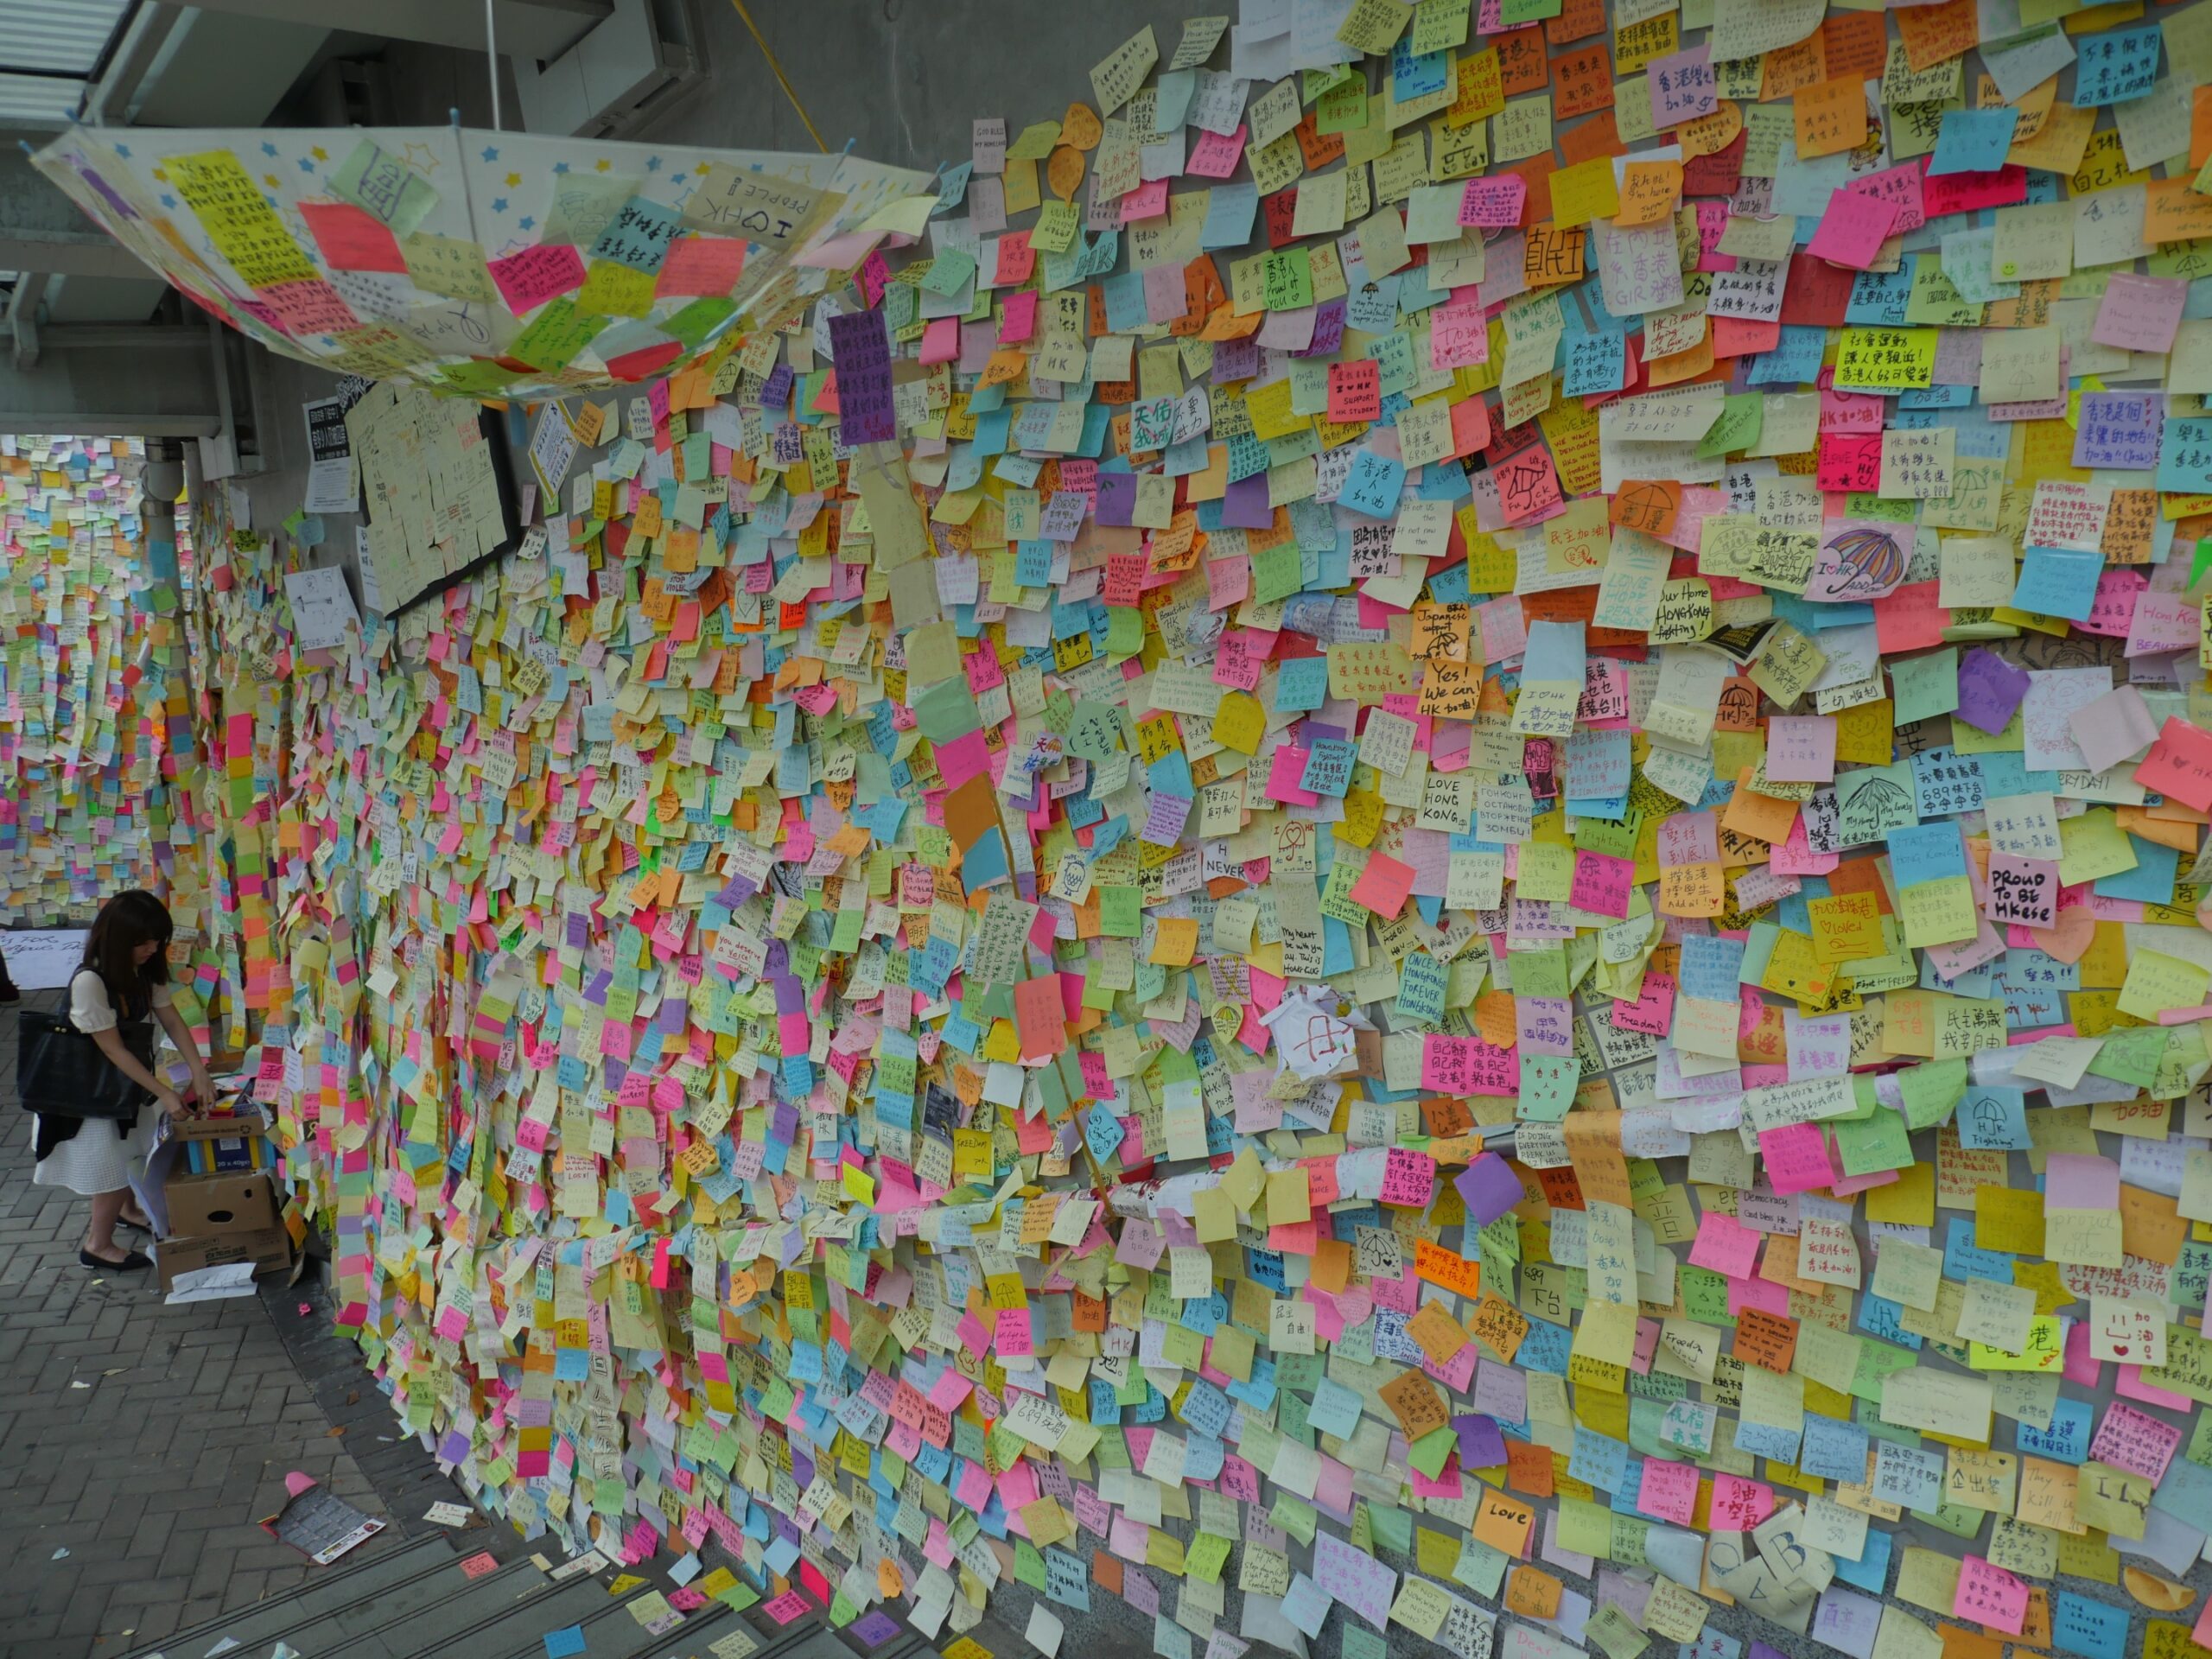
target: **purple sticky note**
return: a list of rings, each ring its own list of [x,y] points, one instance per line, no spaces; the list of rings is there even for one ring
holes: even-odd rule
[[[1268,476],[1265,472],[1229,484],[1224,501],[1222,524],[1225,528],[1272,529],[1274,520],[1274,510],[1270,504]]]
[[[890,344],[882,311],[876,309],[834,316],[830,322],[832,359],[836,373],[840,435],[848,445],[893,441],[897,436]]]
[[[1098,478],[1098,489],[1095,513],[1096,523],[1107,526],[1128,526],[1133,524],[1137,495],[1137,479],[1133,473],[1102,473]]]
[[[1995,734],[2004,729],[2024,699],[2031,683],[2029,673],[2009,664],[1986,649],[1977,647],[1969,652],[1958,670],[1959,704],[1956,715],[1986,734]]]
[[[2073,459],[2075,467],[2143,470],[2156,467],[2160,448],[2164,402],[2159,393],[2085,393],[2082,396]]]
[[[1478,1154],[1453,1182],[1464,1202],[1471,1224],[1479,1229],[1510,1211],[1523,1201],[1524,1195],[1520,1183],[1503,1157],[1488,1152]]]
[[[849,1626],[849,1633],[871,1649],[899,1633],[900,1627],[896,1620],[880,1610],[873,1610]]]
[[[1453,1416],[1452,1422],[1457,1436],[1462,1469],[1484,1469],[1499,1467],[1508,1461],[1504,1439],[1495,1420],[1484,1414],[1471,1414]]]

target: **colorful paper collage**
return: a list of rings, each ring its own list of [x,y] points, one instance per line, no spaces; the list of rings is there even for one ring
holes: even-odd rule
[[[928,210],[930,175],[843,156],[720,150],[454,128],[315,130],[71,130],[35,155],[33,162],[88,215],[197,303],[272,351],[340,372],[409,381],[463,397],[548,396],[677,372],[759,308],[777,315],[880,244],[912,241]]]
[[[174,756],[190,747],[182,685],[171,673],[181,641],[159,616],[176,608],[176,550],[147,547],[138,499],[143,446],[132,440],[0,436],[0,927],[87,920],[110,893],[155,881],[174,863],[174,843],[190,844],[189,823],[172,823]]]
[[[225,1027],[256,1035],[300,1225],[332,1226],[340,1304],[406,1424],[525,1535],[681,1567],[681,1592],[951,1632],[1042,1599],[1041,1636],[1137,1619],[1161,1654],[1232,1659],[1248,1645],[1371,1659],[1401,1633],[1460,1656],[1735,1658],[1790,1630],[1857,1659],[2193,1651],[2212,1501],[2208,976],[2205,531],[2212,527],[2212,197],[2193,188],[2211,151],[2212,6],[1507,0],[1253,3],[1099,63],[1086,102],[982,120],[911,257],[858,250],[815,301],[733,329],[667,382],[527,410],[543,536],[317,668],[285,638],[281,559],[241,551],[200,596],[225,672],[209,743]]]

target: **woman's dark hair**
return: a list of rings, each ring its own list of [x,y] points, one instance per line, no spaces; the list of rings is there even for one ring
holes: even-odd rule
[[[100,975],[118,1018],[141,1018],[149,1010],[153,987],[168,982],[166,950],[175,927],[163,901],[149,891],[133,889],[116,895],[103,906],[89,931],[82,966]],[[163,947],[141,965],[133,960],[135,949],[150,942]]]

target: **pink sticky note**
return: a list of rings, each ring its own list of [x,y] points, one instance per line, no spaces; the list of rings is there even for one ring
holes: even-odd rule
[[[2069,727],[2091,771],[2101,772],[2145,752],[2158,735],[2158,728],[2140,691],[2133,684],[2123,684],[2069,715]]]
[[[1900,210],[1897,201],[1838,188],[1831,193],[1829,202],[1808,248],[1814,257],[1858,270],[1866,270],[1877,257],[1885,238],[1895,231]]]
[[[1630,895],[1634,883],[1634,860],[1578,850],[1573,874],[1569,902],[1576,908],[1600,915],[1624,918],[1629,913]]]
[[[1777,782],[1823,783],[1834,780],[1838,726],[1834,716],[1815,715],[1797,716],[1775,715],[1769,720],[1767,776]]]
[[[1526,193],[1526,181],[1517,175],[1470,180],[1464,190],[1459,217],[1462,225],[1491,228],[1510,227],[1519,224]]]
[[[2024,1625],[2029,1595],[2027,1586],[2015,1575],[1990,1563],[1984,1558],[1969,1554],[1962,1559],[1953,1611],[1955,1617],[2000,1629],[2014,1635],[2019,1634]]]
[[[2051,1154],[2047,1161],[2046,1198],[2049,1209],[2117,1211],[2120,1205],[2120,1173],[2118,1166],[2105,1157],[2088,1154]]]
[[[2163,353],[2170,352],[2187,300],[2189,283],[2185,278],[2162,278],[2119,272],[2110,276],[2089,336],[2094,342],[2133,351]]]
[[[576,247],[562,244],[535,245],[488,263],[487,268],[509,309],[519,316],[560,295],[577,290],[585,280],[585,265]]]
[[[1823,1132],[1816,1123],[1798,1123],[1761,1132],[1758,1136],[1764,1165],[1777,1192],[1787,1194],[1827,1187],[1836,1177],[1829,1160]]]
[[[1649,1457],[1644,1460],[1637,1504],[1639,1512],[1654,1518],[1687,1525],[1692,1522],[1699,1490],[1699,1475],[1695,1465],[1670,1462]]]
[[[1247,137],[1247,128],[1241,124],[1227,137],[1202,131],[1193,146],[1184,171],[1193,176],[1225,180],[1232,175],[1243,152]]]
[[[1713,1211],[1703,1213],[1689,1257],[1691,1263],[1735,1278],[1748,1279],[1753,1271],[1763,1236],[1727,1215]]]
[[[1773,1490],[1763,1483],[1726,1473],[1714,1475],[1710,1515],[1713,1530],[1749,1531],[1765,1520],[1774,1510]]]

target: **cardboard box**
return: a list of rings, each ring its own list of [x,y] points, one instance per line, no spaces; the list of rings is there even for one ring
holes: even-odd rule
[[[196,1175],[274,1171],[278,1159],[273,1141],[269,1139],[270,1123],[258,1107],[249,1102],[233,1102],[240,1109],[235,1113],[163,1120],[162,1141],[180,1143],[183,1167]]]
[[[199,1175],[178,1173],[170,1175],[163,1189],[169,1233],[187,1238],[263,1230],[277,1227],[277,1208],[272,1179],[266,1173],[222,1173]]]
[[[250,1261],[255,1264],[255,1277],[266,1277],[289,1271],[291,1254],[289,1236],[281,1226],[196,1236],[175,1236],[161,1241],[155,1249],[162,1292],[173,1290],[178,1274],[211,1267]]]

